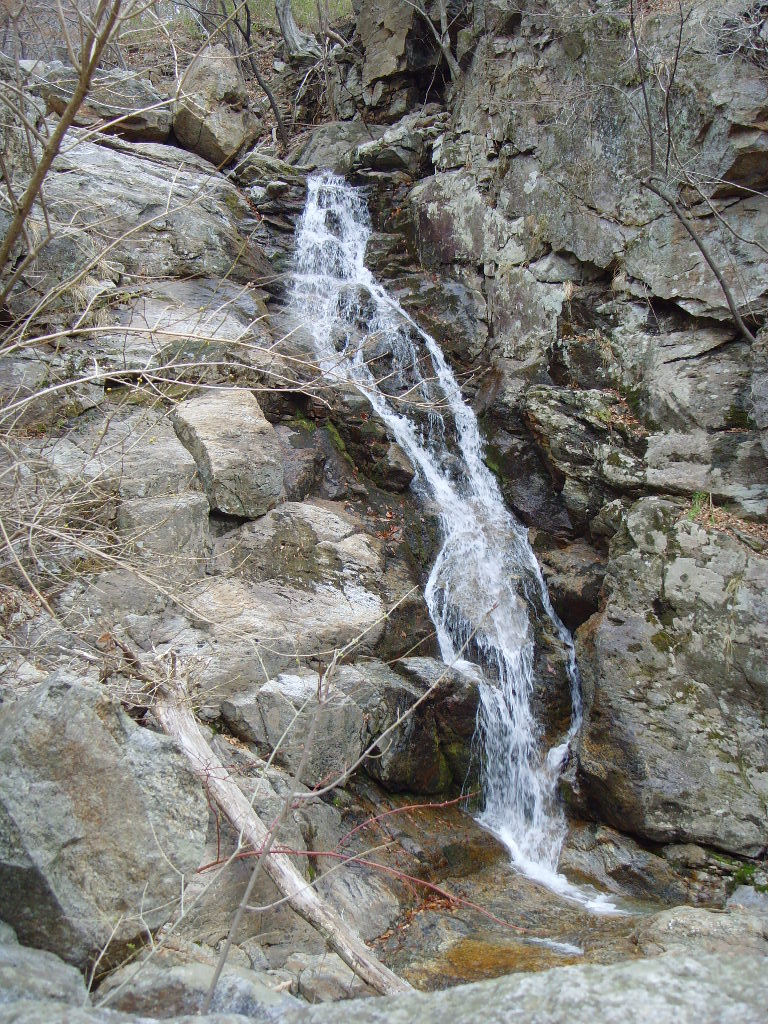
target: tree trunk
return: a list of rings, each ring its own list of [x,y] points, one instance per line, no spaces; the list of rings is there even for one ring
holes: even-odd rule
[[[280,29],[289,57],[300,59],[310,58],[315,59],[321,57],[321,49],[314,37],[303,32],[298,27],[293,16],[290,0],[276,0],[275,5],[276,13]]]
[[[411,991],[411,986],[385,967],[365,945],[357,934],[350,930],[340,917],[316,892],[285,855],[269,853],[264,859],[264,869],[293,909],[319,932],[330,946],[362,980],[382,994],[393,994]],[[164,731],[177,741],[209,795],[220,807],[237,832],[257,850],[263,847],[269,836],[268,830],[252,809],[249,802],[205,740],[193,715],[184,701],[184,695],[179,693],[160,697],[153,709]]]

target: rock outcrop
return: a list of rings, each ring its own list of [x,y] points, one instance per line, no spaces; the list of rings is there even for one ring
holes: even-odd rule
[[[748,856],[758,855],[768,843],[768,784],[764,769],[767,759],[765,661],[768,577],[768,562],[735,538],[690,520],[683,505],[647,497],[632,507],[611,545],[604,609],[580,628],[578,642],[585,697],[585,721],[579,744],[579,769],[585,800],[602,819],[620,829],[658,841],[698,842]]]
[[[97,72],[92,80],[86,99],[77,111],[74,122],[78,127],[93,128],[137,142],[167,142],[171,131],[172,117],[172,102],[170,97],[162,95],[147,78],[130,71],[112,70]],[[78,81],[76,70],[57,61],[46,65],[36,61],[32,75],[32,81],[41,80],[36,87],[50,110],[60,115],[70,101]]]
[[[114,71],[99,77],[44,184],[53,236],[10,292],[8,310],[17,317],[44,307],[40,339],[0,355],[5,445],[0,453],[0,495],[9,556],[0,564],[0,623],[6,643],[0,714],[0,910],[23,939],[84,966],[109,942],[109,961],[169,921],[185,874],[185,916],[159,935],[147,964],[125,967],[91,999],[75,969],[0,932],[0,1020],[130,1021],[197,1013],[253,864],[226,823],[208,816],[207,801],[172,744],[155,732],[147,681],[171,672],[210,729],[212,748],[307,880],[393,963],[406,945],[396,919],[407,905],[412,946],[458,955],[473,926],[470,873],[499,855],[492,837],[466,841],[475,824],[447,798],[473,786],[478,683],[441,662],[421,591],[436,547],[438,512],[411,492],[416,469],[356,388],[318,386],[311,338],[284,310],[293,234],[312,168],[330,167],[365,185],[375,226],[365,260],[454,363],[486,433],[486,458],[510,506],[530,528],[558,613],[577,634],[585,719],[570,754],[565,792],[576,823],[560,867],[625,897],[732,906],[724,915],[683,907],[611,925],[614,947],[572,949],[593,926],[575,915],[561,926],[568,957],[653,956],[610,966],[584,965],[433,995],[323,1009],[296,1003],[368,994],[261,877],[252,905],[272,908],[242,921],[213,1006],[222,1016],[284,1021],[494,1019],[520,1013],[551,1021],[638,1015],[650,1020],[763,1020],[765,1001],[764,853],[768,845],[766,624],[768,480],[768,337],[761,327],[768,275],[764,235],[768,88],[754,55],[725,46],[725,13],[709,2],[675,69],[669,155],[688,219],[717,259],[755,338],[737,330],[717,281],[671,206],[642,184],[649,170],[626,10],[562,1],[447,5],[448,35],[461,69],[452,84],[435,38],[440,8],[380,0],[358,6],[356,45],[334,50],[326,87],[341,121],[317,127],[284,161],[266,147],[247,152],[259,127],[233,59],[221,45],[205,51],[184,74],[170,144],[168,107],[147,82]],[[564,736],[571,712],[564,646],[538,603],[533,703],[545,739]],[[48,65],[44,82],[27,80],[19,109],[40,134],[70,93],[69,71]],[[669,68],[674,18],[654,4],[637,23],[655,70]],[[20,117],[3,107],[0,142],[13,181],[26,182],[32,166]],[[444,878],[468,899],[464,918],[412,893]],[[500,866],[483,907],[496,918],[511,916]],[[371,334],[365,352],[387,374],[387,345]],[[510,970],[491,942],[480,957],[483,970]],[[413,794],[447,795],[438,809],[414,808]],[[94,123],[119,117],[115,135],[93,134]],[[542,967],[528,945],[513,964]],[[524,928],[536,932],[537,916],[523,903]]]
[[[112,699],[77,679],[55,676],[5,704],[0,715],[0,759],[2,763],[0,826],[0,877],[4,894],[2,913],[23,941],[51,950],[80,967],[110,942],[121,946],[163,923],[171,914],[185,874],[199,865],[208,815],[205,797],[186,761],[168,738],[138,727]]]
[[[228,389],[224,391],[207,392],[175,407],[173,422],[177,435],[194,458],[212,509],[225,514],[253,519],[266,512],[285,497],[281,449],[273,427],[266,419],[254,395],[246,390]]]
[[[183,75],[180,84],[180,97],[174,106],[173,123],[174,133],[180,144],[217,166],[229,163],[239,152],[253,143],[258,132],[259,123],[251,111],[247,88],[232,53],[221,42],[202,50]]]

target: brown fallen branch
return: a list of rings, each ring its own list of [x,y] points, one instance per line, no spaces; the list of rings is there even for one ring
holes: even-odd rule
[[[195,773],[236,830],[246,841],[257,849],[268,848],[269,832],[220,760],[207,743],[192,712],[187,705],[182,692],[164,687],[152,709],[164,731],[177,742],[190,762]],[[394,994],[411,991],[411,986],[383,965],[341,918],[316,892],[296,869],[287,855],[269,852],[264,858],[264,869],[293,909],[322,935],[326,942],[363,981],[382,994]]]

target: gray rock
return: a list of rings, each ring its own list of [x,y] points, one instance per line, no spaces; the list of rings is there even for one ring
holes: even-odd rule
[[[158,1019],[106,1009],[79,1008],[49,1001],[38,1001],[27,1000],[18,1002],[7,1008],[6,1012],[0,1007],[0,1024],[153,1024]],[[249,1024],[250,1017],[239,1014],[216,1012],[202,1016],[186,1014],[164,1019],[174,1024]]]
[[[14,309],[21,313],[38,301],[40,294],[88,269],[81,285],[86,303],[113,289],[122,272],[145,278],[196,277],[242,281],[271,275],[271,267],[256,244],[247,244],[238,227],[238,219],[250,213],[246,203],[234,186],[202,159],[167,146],[150,143],[129,143],[114,137],[105,137],[100,145],[77,136],[81,129],[70,129],[75,146],[64,147],[46,178],[46,197],[53,219],[54,237],[28,269],[13,296]],[[83,303],[70,287],[61,293],[59,304],[71,316],[74,303]]]
[[[169,495],[179,495],[200,489],[195,461],[178,439],[168,419],[153,409],[129,410],[124,418],[117,412],[107,423],[98,455],[106,478],[116,477],[118,495],[125,501]],[[81,443],[83,469],[87,474],[90,463],[87,448],[88,432],[74,435]]]
[[[294,159],[294,162],[303,166],[299,169],[271,154],[255,149],[245,155],[231,170],[231,175],[241,187],[251,187],[256,186],[267,187],[279,182],[295,187],[300,187],[303,195],[306,190],[306,164],[301,159]],[[323,129],[331,127],[324,124]]]
[[[373,466],[373,474],[382,487],[392,491],[399,492],[407,490],[415,475],[415,469],[410,459],[400,446],[393,442],[387,445],[385,456]]]
[[[376,994],[334,953],[329,952],[318,956],[298,953],[286,961],[286,968],[298,976],[298,992],[310,1004],[366,997]]]
[[[317,892],[330,902],[361,937],[366,942],[379,936],[400,917],[402,910],[399,900],[383,876],[366,868],[350,865],[342,872],[325,871],[316,882]]]
[[[671,954],[666,956],[611,965],[585,964],[526,974],[518,974],[438,992],[409,994],[393,998],[320,1006],[306,1011],[307,1024],[332,1024],[353,1019],[359,1024],[434,1024],[449,1019],[456,1024],[476,1024],[480,1019],[488,1024],[507,1024],[511,1021],[534,1021],[538,1024],[568,1024],[573,1021],[593,1021],[597,1024],[628,1020],[642,1024],[763,1024],[768,988],[765,957],[750,955],[740,956]]]
[[[284,472],[284,480],[287,498],[292,501],[301,501],[320,487],[326,461],[317,432],[311,426],[278,424],[275,429],[282,449]]]
[[[382,109],[393,121],[424,100],[408,75],[435,67],[439,61],[439,52],[430,33],[421,22],[418,13],[407,5],[394,5],[388,0],[372,0],[360,7],[357,23],[357,31],[363,51],[361,74],[362,97],[366,105]]]
[[[555,477],[560,482],[563,501],[573,522],[583,526],[618,494],[639,494],[645,478],[645,469],[642,457],[644,446],[644,432],[640,424],[634,422],[624,402],[614,393],[595,390],[578,391],[547,386],[529,388],[524,397],[524,413],[526,421]]]
[[[741,428],[751,425],[752,402],[750,392],[753,380],[760,377],[751,363],[749,346],[728,327],[708,328],[694,324],[690,329],[656,332],[647,330],[645,313],[638,324],[629,310],[620,314],[622,321],[607,337],[601,339],[603,363],[614,376],[615,383],[631,396],[640,416],[661,430],[681,432]]]
[[[49,1000],[86,1006],[90,1001],[82,976],[76,968],[64,962],[52,953],[19,945],[12,929],[0,923],[0,1005],[14,1003],[20,1000]]]
[[[181,77],[181,95],[174,108],[173,129],[179,143],[218,166],[230,162],[239,151],[253,142],[259,130],[259,123],[249,109],[249,97],[245,83],[232,54],[222,43],[204,48]]]
[[[187,763],[168,738],[138,727],[105,694],[65,676],[55,676],[0,709],[0,794],[0,880],[4,892],[3,917],[15,927],[21,939],[55,952],[71,963],[81,964],[110,941],[121,944],[132,940],[171,917],[182,875],[198,866],[208,817],[206,800]]]
[[[250,583],[240,579],[217,576],[192,586],[187,596],[191,622],[185,629],[174,623],[167,636],[158,632],[157,641],[164,650],[166,644],[174,649],[196,678],[194,687],[199,699],[216,714],[223,698],[252,691],[281,672],[294,670],[297,663],[354,643],[355,649],[363,653],[371,652],[383,634],[385,607],[379,594],[350,579],[337,584],[302,587],[273,579],[268,582]]]
[[[654,956],[667,952],[681,952],[734,953],[740,956],[746,953],[768,956],[768,922],[764,917],[755,915],[739,908],[726,912],[717,912],[694,907],[680,906],[643,918],[636,931],[635,940],[644,955]]]
[[[130,71],[111,69],[96,72],[91,82],[86,99],[78,109],[74,122],[79,127],[92,127],[136,141],[164,143],[171,131],[171,101],[169,97],[161,95],[147,78]],[[71,99],[77,82],[77,74],[72,67],[56,62],[41,66],[35,73],[43,79],[37,88],[50,109],[60,116]]]
[[[0,1005],[0,1023],[5,1024],[139,1024],[135,1017],[116,1012],[66,1005],[56,1001],[28,999],[18,1001],[6,1007]],[[208,1017],[205,1024],[222,1024],[221,1019],[213,1021]],[[245,1018],[240,1018],[235,1024],[245,1024]]]
[[[230,383],[235,374],[242,385],[257,371],[275,371],[280,357],[267,351],[271,346],[265,305],[257,292],[236,286],[227,281],[196,278],[184,280],[155,281],[136,292],[117,310],[116,321],[97,336],[96,356],[101,367],[144,370],[148,365],[162,377],[209,383]]]
[[[124,558],[133,556],[151,561],[156,568],[162,561],[167,563],[169,572],[174,579],[202,575],[208,540],[209,503],[204,494],[192,493],[177,495],[130,499],[122,502],[118,510],[117,525],[125,542]]]
[[[76,378],[78,373],[71,374],[73,360],[71,354],[69,366],[65,368],[60,360],[48,352],[29,345],[16,359],[12,356],[0,358],[0,399],[3,407],[2,420],[7,423],[12,422],[15,427],[50,427],[96,407],[102,402],[104,395],[103,387],[97,382],[77,382],[65,390],[49,391],[52,377],[64,371]]]
[[[380,137],[361,142],[345,157],[337,161],[337,165],[343,173],[367,170],[389,172],[402,171],[414,178],[422,177],[431,166],[432,145],[446,125],[447,115],[443,112],[420,111],[407,115],[386,130]]]
[[[764,431],[739,430],[710,433],[699,430],[692,430],[686,433],[668,432],[649,436],[646,457],[646,479],[649,487],[666,493],[691,495],[699,491],[711,496],[719,504],[724,503],[739,513],[751,517],[764,517],[768,511],[768,438]]]
[[[601,825],[573,826],[569,831],[559,862],[559,870],[583,876],[612,892],[643,898],[659,899],[667,903],[681,902],[691,898],[693,890],[663,857],[644,849],[629,837]]]
[[[747,856],[756,856],[768,840],[766,763],[768,749],[764,726],[767,681],[765,661],[768,579],[768,563],[730,535],[689,520],[684,505],[647,497],[630,508],[623,527],[611,542],[604,609],[578,630],[578,651],[584,685],[585,719],[578,750],[580,783],[589,806],[613,827],[658,841],[699,843]]]
[[[257,517],[285,498],[281,451],[274,429],[264,416],[254,394],[242,389],[208,391],[175,407],[172,419],[177,435],[194,457],[212,509],[228,514],[246,517]]]
[[[467,780],[472,761],[472,744],[475,733],[479,699],[478,678],[450,667],[438,659],[425,657],[405,657],[396,664],[399,672],[423,691],[433,687],[433,691],[423,706],[422,715],[433,717],[439,741],[440,754],[447,762],[456,785],[463,786]]]
[[[725,903],[728,908],[742,908],[754,914],[768,915],[768,892],[759,890],[749,885],[738,885]]]
[[[416,223],[420,254],[427,264],[462,262],[485,263],[498,262],[507,267],[522,264],[528,256],[522,242],[522,223],[506,218],[487,204],[477,181],[470,175],[460,172],[446,172],[436,174],[415,185],[409,194],[409,201]]]
[[[214,973],[214,965],[192,963],[168,967],[150,962],[129,965],[113,973],[100,988],[98,994],[99,1005],[130,1013],[162,1019],[199,1012]],[[300,1005],[292,996],[269,988],[269,975],[226,965],[218,982],[211,1006],[211,1013],[237,1014],[262,1024],[282,1021],[292,1009],[298,1009]]]
[[[351,158],[357,147],[378,139],[383,135],[386,129],[378,125],[368,125],[361,121],[342,121],[328,123],[313,129],[306,140],[293,150],[290,156],[290,163],[301,167],[329,169],[337,173],[343,172],[349,165]]]
[[[560,617],[569,629],[574,630],[597,610],[600,592],[605,574],[605,558],[593,547],[581,540],[567,545],[538,546],[535,551],[541,562],[544,575],[553,604]],[[589,528],[594,533],[594,519]]]
[[[643,191],[640,183],[648,165],[647,146],[637,146],[634,85],[627,79],[625,19],[600,19],[600,32],[579,9],[558,0],[544,21],[533,8],[520,11],[517,24],[507,6],[495,5],[485,16],[485,32],[479,39],[456,103],[451,128],[440,147],[439,170],[471,166],[474,178],[489,182],[487,206],[509,222],[524,218],[529,256],[536,260],[548,251],[571,252],[582,262],[606,268],[618,257],[625,260],[631,286],[638,295],[654,294],[698,315],[727,316],[723,293],[697,248],[665,203]],[[680,69],[678,104],[673,129],[679,160],[695,162],[714,211],[704,201],[691,212],[696,226],[746,308],[764,301],[766,255],[742,239],[761,238],[768,207],[765,198],[735,188],[764,174],[762,125],[767,101],[766,85],[758,67],[743,60],[713,61],[712,55],[726,12],[711,8],[706,32],[690,31]],[[650,59],[662,60],[670,54],[671,13],[660,12],[649,24],[643,41]],[[592,68],[601,98],[599,125],[587,111],[592,105],[570,101],[585,66]],[[724,210],[734,234],[721,235],[718,217]],[[564,106],[568,109],[568,129],[559,129]],[[538,45],[544,46],[547,55],[540,60]]]
[[[302,672],[284,673],[263,685],[255,694],[222,701],[221,714],[236,735],[269,753],[274,752],[278,763],[284,765],[294,772],[299,769],[314,722],[314,741],[308,750],[306,766],[300,781],[310,786],[344,780],[348,771],[359,758],[363,748],[364,718],[362,710],[334,685],[333,676],[323,690],[323,701],[319,703],[320,679],[318,673],[307,670]]]

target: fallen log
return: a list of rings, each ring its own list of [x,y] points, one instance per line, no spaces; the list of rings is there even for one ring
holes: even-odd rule
[[[165,687],[152,708],[165,733],[175,739],[190,762],[195,773],[237,832],[257,850],[265,846],[269,838],[269,832],[223,764],[207,743],[182,693],[171,693]],[[264,869],[292,908],[321,934],[327,943],[362,980],[382,994],[394,994],[411,991],[412,987],[382,964],[357,935],[306,881],[285,854],[269,853],[264,856]]]

